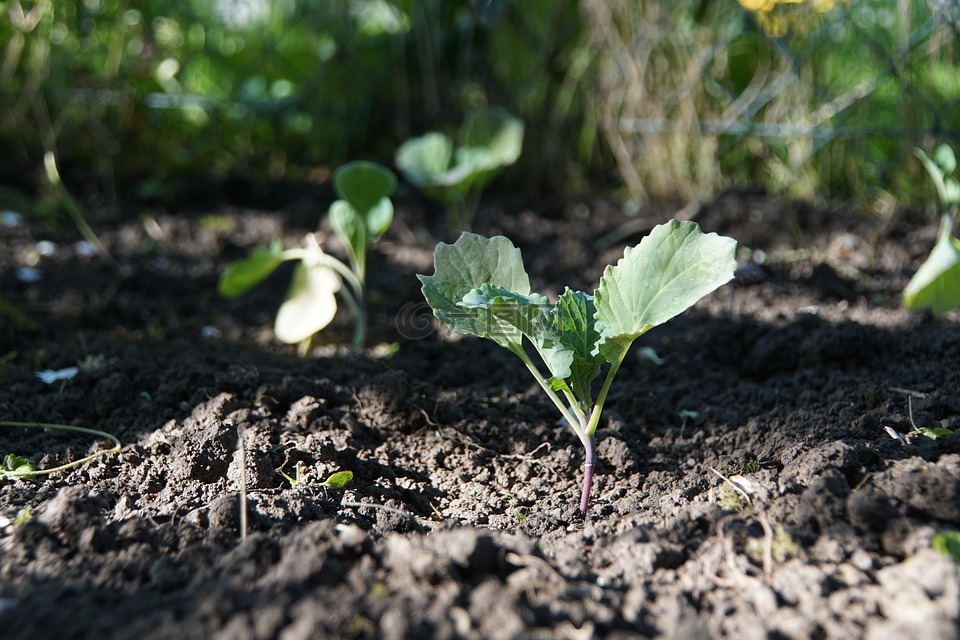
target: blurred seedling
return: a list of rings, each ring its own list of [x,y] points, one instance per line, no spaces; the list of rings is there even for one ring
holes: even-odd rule
[[[460,128],[456,149],[452,137],[436,131],[407,141],[396,151],[395,164],[406,179],[429,197],[438,201],[445,207],[453,234],[470,229],[482,192],[502,169],[516,162],[521,153],[524,133],[524,123],[504,109],[496,107],[470,112]]]
[[[346,303],[354,317],[355,325],[352,346],[357,349],[363,345],[366,334],[366,270],[368,249],[391,225],[394,211],[390,197],[396,186],[396,177],[390,170],[371,162],[359,161],[341,166],[334,174],[334,188],[340,198],[331,205],[328,214],[333,230],[342,243],[347,254],[349,265],[324,252],[315,234],[306,235],[303,247],[285,249],[279,240],[275,240],[265,249],[256,249],[247,257],[229,264],[218,284],[218,293],[227,298],[238,297],[268,277],[285,261],[297,262],[287,294],[276,315],[274,332],[278,339],[287,344],[297,344],[299,353],[305,356],[313,336],[330,324],[338,311],[337,294]]]
[[[926,261],[922,264],[903,291],[903,302],[908,309],[917,310],[929,307],[935,314],[940,315],[960,307],[960,241],[953,234],[960,206],[960,183],[955,176],[957,163],[953,149],[944,143],[936,149],[932,157],[928,156],[920,149],[915,151],[933,181],[944,210],[941,214],[941,220],[936,243]]]

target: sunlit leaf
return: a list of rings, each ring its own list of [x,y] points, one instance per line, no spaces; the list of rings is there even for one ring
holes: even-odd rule
[[[606,267],[595,296],[597,328],[603,337],[600,353],[610,362],[618,361],[637,337],[684,311],[704,296],[732,279],[736,268],[735,253],[736,243],[733,239],[713,234],[703,234],[697,223],[673,221],[657,226],[636,246],[627,248],[618,265]]]
[[[297,264],[287,296],[277,313],[274,329],[276,337],[284,343],[299,344],[327,326],[335,316],[337,309],[336,292],[341,288],[341,278],[335,271],[323,264],[311,264],[304,260]]]
[[[354,475],[352,471],[341,471],[333,474],[321,485],[333,489],[341,489],[343,488],[352,481]]]

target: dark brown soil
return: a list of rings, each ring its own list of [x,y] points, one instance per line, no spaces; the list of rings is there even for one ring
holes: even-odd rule
[[[898,294],[933,243],[936,222],[906,210],[883,219],[736,191],[692,214],[704,228],[738,238],[744,259],[738,279],[636,344],[613,388],[601,430],[593,507],[585,519],[576,512],[583,452],[518,360],[492,342],[437,331],[422,305],[416,273],[430,273],[436,225],[415,208],[400,208],[397,223],[376,248],[372,264],[370,347],[349,353],[350,319],[344,311],[306,359],[271,339],[272,316],[284,293],[286,270],[237,301],[218,299],[214,286],[225,263],[275,235],[296,244],[315,219],[300,212],[223,211],[215,217],[154,214],[98,229],[123,269],[123,278],[60,240],[55,255],[36,258],[36,242],[49,239],[31,224],[0,228],[0,299],[19,312],[0,315],[0,414],[3,420],[60,422],[106,430],[122,440],[123,450],[59,475],[0,485],[0,636],[14,638],[635,638],[959,638],[960,580],[953,562],[930,548],[935,532],[960,529],[960,437],[893,439],[886,428],[906,434],[918,427],[960,428],[960,337],[956,314],[940,319],[902,310]],[[649,209],[629,218],[611,203],[584,201],[528,207],[505,205],[481,211],[479,232],[508,234],[522,249],[536,291],[555,296],[565,287],[593,288],[603,268],[673,211]],[[18,453],[44,469],[107,446],[85,435],[0,427],[0,454]],[[34,373],[83,363],[75,379],[46,385]],[[340,469],[355,473],[346,489],[324,489],[319,482]],[[39,282],[23,283],[15,270],[38,260]],[[302,462],[306,483],[293,488],[275,469],[291,474]],[[242,540],[240,487],[246,482],[246,538]],[[21,525],[10,522],[27,507],[33,516]]]

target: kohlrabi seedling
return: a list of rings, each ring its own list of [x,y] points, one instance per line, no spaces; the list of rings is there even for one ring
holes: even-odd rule
[[[567,288],[556,303],[532,292],[519,250],[504,236],[488,238],[466,232],[453,244],[440,243],[435,250],[435,274],[430,276],[420,275],[422,291],[435,316],[454,332],[488,338],[518,356],[579,438],[586,451],[580,510],[586,513],[594,470],[597,427],[611,384],[634,340],[685,310],[701,298],[734,277],[736,241],[714,234],[703,234],[696,223],[672,221],[654,228],[638,246],[628,247],[617,265],[607,267],[593,295]],[[546,366],[547,374],[529,357],[524,345],[524,337]],[[606,374],[596,396],[592,384],[606,367]]]
[[[942,314],[960,307],[960,241],[953,236],[960,199],[960,183],[953,177],[957,164],[953,150],[946,144],[937,147],[932,158],[917,149],[917,154],[933,181],[945,210],[942,215],[937,241],[927,260],[923,263],[904,290],[903,299],[906,307],[915,310],[930,307],[935,314]]]
[[[347,164],[337,170],[334,176],[334,187],[340,198],[331,205],[329,213],[332,228],[344,246],[348,256],[349,266],[323,251],[314,233],[307,236],[304,246],[285,250],[278,240],[265,249],[254,250],[247,258],[229,264],[218,284],[219,293],[229,299],[241,295],[270,275],[284,261],[298,261],[288,293],[276,316],[274,331],[278,339],[289,344],[298,344],[302,354],[308,349],[312,336],[324,328],[333,320],[338,308],[336,294],[340,295],[355,317],[353,347],[360,347],[365,339],[366,329],[365,283],[367,251],[372,242],[388,229],[393,219],[393,205],[389,198],[396,186],[396,178],[391,171],[374,163],[361,161]]]
[[[524,128],[523,122],[502,108],[492,108],[474,112],[466,117],[459,134],[458,146],[455,150],[453,138],[437,131],[405,142],[396,152],[395,163],[406,179],[429,196],[443,204],[448,213],[452,229],[456,232],[470,228],[482,191],[503,167],[514,164],[519,157],[522,147]]]

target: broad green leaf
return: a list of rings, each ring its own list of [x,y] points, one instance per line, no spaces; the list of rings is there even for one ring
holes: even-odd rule
[[[302,342],[327,326],[335,316],[337,309],[336,293],[341,287],[341,277],[332,269],[322,264],[314,263],[306,259],[297,265],[287,296],[277,313],[274,329],[277,338],[285,343],[294,344]]]
[[[352,471],[341,471],[333,474],[321,485],[333,489],[341,489],[343,488],[352,481],[354,475]]]
[[[903,295],[904,304],[908,309],[917,310],[930,307],[935,314],[942,314],[960,306],[960,242],[952,236],[952,218],[946,214],[942,221],[938,239],[930,255],[917,271],[904,290]]]
[[[232,298],[241,295],[270,275],[285,259],[280,245],[277,241],[267,249],[256,249],[247,257],[229,264],[220,279],[218,285],[218,291],[221,296]]]
[[[950,435],[954,433],[952,430],[940,427],[930,428],[925,427],[919,429],[920,435],[929,439],[934,440]]]
[[[503,108],[494,107],[473,112],[467,116],[461,130],[460,144],[464,147],[484,148],[491,156],[491,165],[483,168],[511,165],[516,162],[521,153],[524,134],[524,123]]]
[[[29,466],[30,464],[28,459],[11,453],[6,455],[4,458],[4,465],[7,470],[12,471],[16,471],[25,466]]]
[[[555,307],[553,325],[559,337],[559,342],[571,354],[570,372],[568,376],[571,388],[582,401],[589,402],[590,384],[598,375],[604,360],[596,350],[601,337],[595,322],[596,307],[593,296],[567,288]]]
[[[329,215],[332,227],[349,252],[352,262],[359,264],[363,259],[366,252],[367,240],[366,225],[360,213],[350,204],[344,200],[337,200],[330,206]]]
[[[603,337],[600,352],[608,362],[616,362],[622,359],[633,340],[650,329],[667,321],[687,309],[704,296],[734,278],[736,241],[713,233],[703,234],[696,222],[674,220],[657,226],[636,246],[627,248],[622,259],[614,266],[606,268],[595,295],[597,329]]]
[[[422,283],[422,291],[435,316],[455,332],[478,336],[489,334],[482,309],[467,309],[457,305],[470,293],[486,284],[502,288],[507,291],[520,296],[530,295],[529,279],[524,269],[520,252],[507,237],[499,236],[488,238],[471,233],[463,233],[454,244],[439,243],[435,249],[434,276],[418,275]],[[498,339],[490,336],[502,345],[519,344],[502,336]]]
[[[390,198],[382,198],[376,205],[367,211],[365,219],[367,232],[368,236],[371,240],[380,236],[389,228],[393,220],[394,208]]]
[[[407,141],[396,151],[395,161],[398,168],[410,182],[418,186],[433,184],[449,170],[453,154],[453,142],[450,137],[438,132],[433,132],[418,138],[414,138]]]
[[[379,204],[383,198],[390,196],[396,187],[397,181],[392,171],[373,162],[361,161],[349,163],[338,168],[334,175],[334,188],[338,195],[349,203],[361,214],[365,214]]]

